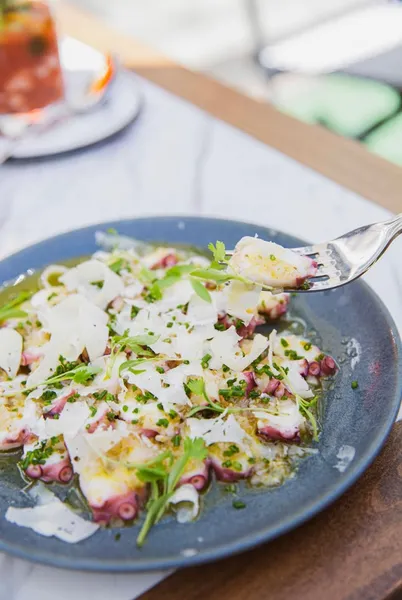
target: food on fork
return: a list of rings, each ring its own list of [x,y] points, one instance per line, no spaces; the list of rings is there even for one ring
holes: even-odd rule
[[[275,243],[252,237],[243,237],[237,244],[228,265],[237,273],[257,284],[272,288],[299,288],[308,283],[308,279],[314,277],[317,271],[317,263],[309,257],[300,255]]]

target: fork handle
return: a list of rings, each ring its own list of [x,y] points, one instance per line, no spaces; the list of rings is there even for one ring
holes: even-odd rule
[[[389,242],[393,241],[398,235],[402,233],[402,213],[400,213],[386,222],[384,223],[387,227],[387,235]]]

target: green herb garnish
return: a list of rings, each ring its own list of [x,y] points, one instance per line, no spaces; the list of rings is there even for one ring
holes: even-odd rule
[[[170,499],[174,492],[177,485],[185,470],[187,464],[191,459],[203,461],[206,457],[207,453],[204,442],[200,437],[193,440],[186,438],[183,445],[183,454],[174,461],[172,452],[166,451],[152,461],[140,466],[137,470],[137,475],[139,479],[151,485],[151,495],[147,505],[147,513],[145,521],[137,538],[137,544],[140,548],[143,545],[148,534],[153,525],[157,523],[163,517],[168,507]]]

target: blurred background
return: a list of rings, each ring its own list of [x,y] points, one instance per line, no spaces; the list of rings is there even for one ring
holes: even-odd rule
[[[109,23],[193,69],[202,71],[257,98],[273,102],[282,110],[308,122],[318,123],[341,135],[360,140],[368,149],[397,164],[402,165],[402,124],[401,101],[402,79],[402,4],[395,0],[115,0],[74,0],[74,4],[90,11]]]

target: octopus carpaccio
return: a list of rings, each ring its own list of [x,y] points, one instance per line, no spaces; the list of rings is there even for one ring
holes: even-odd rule
[[[272,294],[241,275],[226,259],[222,242],[212,245],[213,260],[200,253],[172,247],[116,247],[107,251],[101,250],[72,267],[51,264],[41,274],[34,292],[11,290],[7,305],[0,309],[2,324],[0,331],[0,450],[22,449],[19,467],[25,479],[50,490],[52,482],[79,486],[97,526],[119,526],[133,523],[140,514],[144,517],[137,541],[141,546],[151,528],[168,512],[175,512],[180,523],[198,517],[200,494],[205,493],[213,478],[231,488],[241,480],[258,487],[279,485],[292,475],[299,457],[314,451],[310,445],[320,435],[315,412],[324,377],[333,376],[337,368],[334,360],[309,340],[285,330],[279,335],[274,325],[287,312],[290,296],[284,293]],[[20,525],[33,526],[35,509],[47,512],[40,506],[26,509],[10,508],[6,517]],[[314,274],[314,265],[305,264],[305,273],[295,273],[299,283]],[[260,333],[263,324],[272,324],[269,335]],[[59,514],[61,503],[55,496],[54,511]],[[76,541],[94,532],[93,527],[82,536],[69,541]],[[243,506],[242,502],[233,502],[235,509]]]

